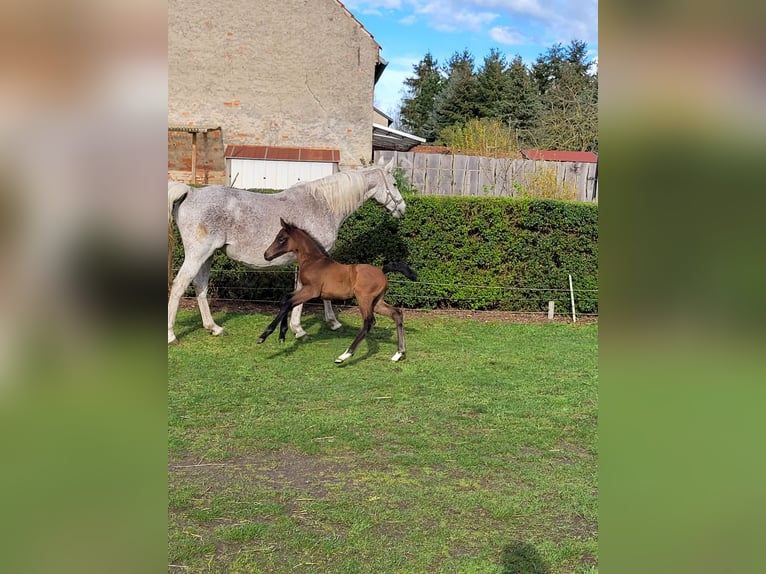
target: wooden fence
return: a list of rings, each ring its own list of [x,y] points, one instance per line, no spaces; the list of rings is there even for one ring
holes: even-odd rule
[[[598,202],[597,163],[542,161],[445,154],[428,154],[379,150],[374,152],[374,161],[396,159],[396,165],[403,170],[412,185],[425,195],[518,196],[514,182],[522,188],[526,187],[536,171],[545,169],[555,171],[558,184],[563,188],[574,187],[575,199],[581,201]]]

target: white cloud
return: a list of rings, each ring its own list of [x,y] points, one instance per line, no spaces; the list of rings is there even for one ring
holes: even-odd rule
[[[529,42],[528,38],[524,34],[517,30],[506,26],[497,26],[490,29],[489,34],[492,39],[500,44],[511,45],[524,45]]]

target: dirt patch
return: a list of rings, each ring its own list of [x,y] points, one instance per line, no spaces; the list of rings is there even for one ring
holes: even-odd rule
[[[289,490],[294,491],[307,498],[325,498],[331,487],[342,485],[347,481],[343,477],[349,475],[356,467],[349,461],[338,458],[328,458],[309,455],[290,449],[263,452],[246,457],[239,457],[218,463],[210,463],[188,459],[169,462],[169,471],[180,478],[190,476],[209,484],[229,488],[234,484],[241,486],[256,485],[279,491]]]

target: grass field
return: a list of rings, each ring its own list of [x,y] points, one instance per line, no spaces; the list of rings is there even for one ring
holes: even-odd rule
[[[303,314],[310,340],[277,343],[276,334],[259,346],[254,341],[272,316],[229,312],[215,314],[228,333],[218,339],[204,332],[197,312],[181,311],[176,331],[182,344],[168,349],[169,382],[169,572],[315,573],[597,573],[597,324],[520,324],[431,316],[405,317],[408,355],[400,364],[388,360],[397,348],[393,322],[382,317],[352,359],[340,367],[332,362],[348,346],[361,323],[357,313],[341,313],[344,329],[332,333],[316,315]]]

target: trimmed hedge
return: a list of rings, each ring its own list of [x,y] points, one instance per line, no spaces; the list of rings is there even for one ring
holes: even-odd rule
[[[333,255],[341,263],[365,262],[380,266],[385,262],[403,261],[419,273],[419,281],[412,282],[392,273],[386,300],[392,304],[413,308],[437,308],[490,309],[520,311],[547,311],[548,300],[555,300],[558,313],[571,308],[568,275],[572,274],[575,291],[576,308],[579,313],[598,313],[598,208],[596,204],[536,199],[517,199],[501,197],[407,196],[407,215],[401,220],[395,220],[379,204],[368,202],[342,225]],[[279,301],[293,286],[294,268],[254,273],[219,253],[214,263],[210,297]],[[182,262],[182,251],[177,241],[174,268]]]

